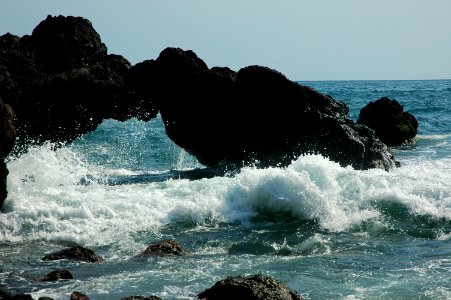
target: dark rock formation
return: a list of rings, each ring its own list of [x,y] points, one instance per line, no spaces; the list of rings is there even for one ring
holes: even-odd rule
[[[142,120],[149,120],[157,115],[159,106],[154,97],[154,86],[156,82],[158,74],[155,71],[155,60],[146,60],[131,67],[125,79],[126,85],[132,95],[137,99],[138,99],[133,107],[128,107],[129,114],[137,117]]]
[[[28,294],[20,294],[12,295],[6,292],[7,291],[0,290],[0,300],[33,300],[33,298]]]
[[[149,257],[156,256],[181,256],[186,254],[185,250],[176,241],[172,240],[166,240],[159,243],[151,245],[147,247],[143,254],[143,256]]]
[[[367,126],[375,131],[380,140],[390,146],[396,146],[408,142],[416,136],[418,127],[418,123],[415,117],[411,114],[403,110],[403,107],[397,100],[384,97],[374,102],[371,102],[363,108],[361,109],[357,123],[366,125]]]
[[[93,251],[80,246],[76,246],[71,248],[62,250],[54,253],[48,254],[41,259],[46,260],[57,260],[64,259],[78,261],[90,262],[94,263],[98,263],[103,261],[102,257],[99,256]]]
[[[123,300],[162,300],[162,299],[156,296],[151,296],[147,297],[141,296],[129,296],[131,297],[127,297],[120,299]]]
[[[10,106],[3,103],[0,98],[0,210],[2,207],[3,203],[7,196],[7,186],[6,182],[7,180],[8,170],[6,164],[5,159],[11,151],[15,142],[16,136],[16,130],[13,124],[12,125],[14,115],[12,110]]]
[[[109,55],[105,46],[89,21],[79,17],[49,17],[34,29],[32,35],[20,38],[9,34],[0,37],[0,96],[16,111],[19,140],[66,142],[95,129],[106,117],[122,120],[132,117],[148,120],[160,109],[168,136],[177,144],[195,156],[202,163],[209,166],[254,164],[260,166],[289,164],[293,158],[305,153],[319,153],[344,165],[351,165],[356,169],[379,168],[388,170],[396,165],[393,157],[385,145],[365,126],[356,124],[349,119],[346,105],[316,91],[291,81],[277,71],[258,66],[250,66],[235,72],[227,68],[209,68],[194,52],[173,48],[164,49],[156,60],[148,60],[131,67],[127,60],[117,55]]]
[[[136,116],[147,120],[156,115],[156,110],[147,109],[144,114],[139,108],[144,103],[134,92],[125,87],[125,82],[130,66],[129,62],[121,56],[108,54],[106,46],[102,43],[99,35],[93,28],[91,22],[81,17],[49,16],[33,30],[32,36],[19,37],[8,34],[0,36],[0,96],[15,109],[20,140],[32,140],[38,143],[45,141],[66,142],[95,129],[106,118],[123,120]]]
[[[21,294],[11,295],[5,292],[0,290],[0,300],[33,300],[32,296],[28,294]],[[47,297],[39,297],[38,300],[53,300],[53,298]]]
[[[229,277],[223,280],[219,281],[212,287],[199,294],[198,299],[214,300],[227,299],[267,300],[289,300],[302,299],[299,294],[273,278],[261,275],[251,275],[253,276],[241,277],[242,276],[234,277]]]
[[[60,269],[49,273],[42,278],[41,281],[48,282],[55,281],[63,279],[64,280],[68,280],[73,279],[73,274],[69,271],[65,269]]]
[[[70,300],[88,300],[90,299],[87,295],[82,293],[78,291],[74,291],[71,295]]]
[[[235,72],[227,68],[209,68],[194,52],[173,48],[166,48],[154,62],[149,61],[146,65],[147,71],[155,74],[146,76],[152,80],[153,88],[150,92],[159,106],[168,136],[177,144],[192,154],[202,163],[209,166],[217,166],[223,164],[255,164],[260,166],[289,164],[293,158],[305,153],[319,153],[344,165],[351,165],[356,169],[379,168],[387,170],[395,166],[395,162],[388,148],[369,130],[365,126],[356,124],[349,119],[347,106],[310,88],[291,81],[277,71],[265,67],[250,66]]]

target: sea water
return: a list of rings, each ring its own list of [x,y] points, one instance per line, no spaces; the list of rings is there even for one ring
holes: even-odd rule
[[[134,119],[124,122],[105,120],[96,130],[63,147],[48,144],[29,148],[25,154],[8,158],[8,196],[0,216],[0,287],[11,293],[29,293],[35,298],[43,296],[66,300],[74,290],[88,294],[91,299],[118,299],[132,295],[155,295],[165,299],[195,299],[197,294],[228,276],[260,274],[272,276],[297,291],[306,299],[451,299],[451,80],[430,81],[364,81],[302,82],[349,105],[351,118],[356,121],[360,108],[384,95],[396,99],[419,120],[419,132],[413,143],[392,149],[402,166],[388,172],[377,169],[360,171],[341,166],[321,155],[306,155],[295,159],[288,167],[259,169],[247,166],[235,174],[215,175],[167,138],[161,117],[145,122]],[[68,261],[42,261],[44,255],[74,245],[80,245],[92,249],[105,259],[99,264]],[[189,254],[185,257],[169,258],[144,258],[140,256],[147,246],[166,239],[176,239]],[[40,282],[44,275],[58,268],[66,268],[74,274],[73,281]]]

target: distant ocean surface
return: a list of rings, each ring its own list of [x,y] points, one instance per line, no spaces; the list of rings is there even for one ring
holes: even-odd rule
[[[125,122],[105,120],[97,130],[56,151],[49,144],[31,148],[22,156],[9,158],[8,198],[0,215],[0,287],[11,293],[31,293],[35,299],[44,296],[67,300],[75,289],[87,294],[92,299],[118,299],[132,295],[155,295],[165,299],[194,299],[197,294],[228,276],[259,274],[272,276],[300,293],[305,299],[451,299],[451,80],[428,81],[333,81],[301,82],[348,104],[351,118],[355,121],[362,106],[383,96],[396,99],[419,120],[419,133],[412,144],[392,149],[402,166],[389,172],[377,169],[361,171],[341,167],[327,158],[317,155],[301,156],[285,168],[243,168],[237,175],[189,180],[202,176],[203,166],[168,139],[160,117],[145,123],[134,119]],[[94,264],[65,261],[41,261],[44,255],[76,244],[90,248],[104,258],[104,263]],[[176,239],[189,253],[187,257],[143,259],[138,256],[149,245],[167,239]],[[58,268],[67,268],[74,274],[75,280],[50,283],[38,281],[46,274]]]

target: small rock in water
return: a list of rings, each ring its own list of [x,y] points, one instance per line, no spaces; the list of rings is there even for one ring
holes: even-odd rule
[[[70,300],[89,300],[89,297],[86,295],[78,291],[74,291],[71,295],[71,296]]]
[[[56,281],[62,279],[66,280],[73,279],[73,276],[71,272],[65,269],[61,269],[51,272],[44,277],[41,281],[49,282],[52,281]]]
[[[212,287],[199,294],[198,299],[214,300],[217,299],[236,299],[259,300],[302,300],[300,294],[292,290],[282,283],[271,277],[260,275],[252,275],[245,277],[240,276],[234,277],[229,277],[223,280],[219,281]]]
[[[99,256],[93,251],[80,246],[76,246],[74,247],[49,254],[43,257],[43,260],[56,260],[65,259],[78,261],[93,262],[97,263],[103,261],[102,257]]]
[[[149,256],[147,257],[156,256],[181,256],[186,254],[185,250],[184,250],[180,244],[173,240],[167,240],[160,242],[161,243],[151,245],[144,251],[143,256]]]
[[[383,97],[376,101],[370,103],[361,109],[357,123],[363,124],[374,130],[379,139],[389,146],[393,146],[400,145],[409,141],[415,137],[417,133],[418,123],[417,119],[412,114],[405,112],[402,105],[396,100]]]
[[[147,297],[141,296],[129,296],[131,297],[127,297],[120,299],[123,300],[162,300],[162,299],[156,296],[151,296]]]

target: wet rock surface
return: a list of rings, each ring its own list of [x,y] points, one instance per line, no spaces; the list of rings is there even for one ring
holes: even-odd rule
[[[180,244],[173,240],[166,240],[156,244],[153,244],[147,247],[143,254],[143,256],[147,257],[162,256],[181,256],[186,255],[186,252]]]
[[[95,252],[89,249],[80,246],[76,246],[56,252],[48,254],[41,259],[46,260],[56,260],[65,259],[69,260],[89,262],[94,263],[98,263],[103,261],[102,257],[98,256]]]
[[[70,300],[87,300],[91,299],[87,295],[83,293],[78,291],[74,291],[74,293],[73,291],[70,297]]]
[[[198,299],[213,300],[218,299],[238,299],[261,300],[302,300],[301,296],[296,292],[292,290],[282,283],[271,277],[260,275],[253,275],[245,277],[240,276],[234,277],[229,277],[223,280],[218,281],[215,285],[208,289],[198,295]]]
[[[156,296],[147,296],[149,297],[141,296],[129,296],[131,297],[127,297],[120,299],[123,300],[162,300],[162,299]]]
[[[73,274],[68,270],[64,269],[60,269],[49,273],[42,278],[41,281],[48,282],[50,282],[60,280],[68,280],[73,279]]]

